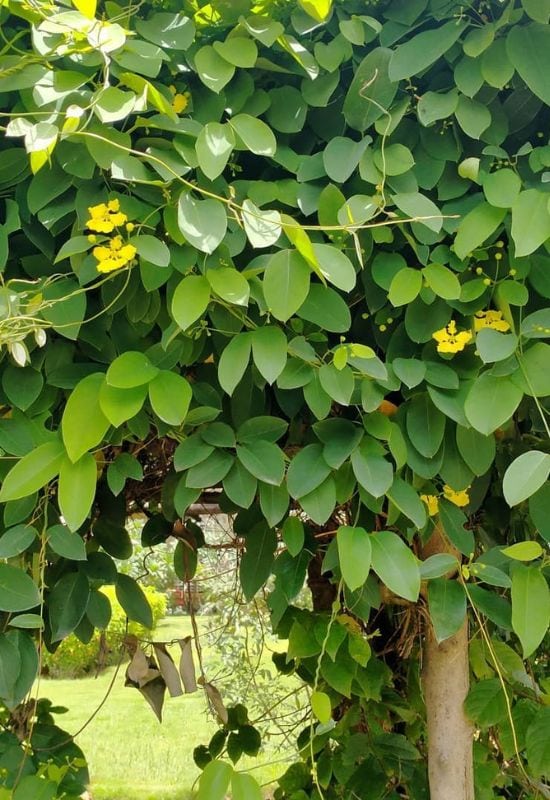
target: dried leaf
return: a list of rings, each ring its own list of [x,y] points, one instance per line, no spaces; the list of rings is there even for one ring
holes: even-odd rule
[[[131,661],[127,668],[126,673],[125,685],[130,687],[137,688],[149,704],[160,722],[162,721],[162,710],[166,685],[165,681],[158,669],[154,658],[148,656],[139,648],[137,648]]]
[[[228,713],[223,702],[222,697],[218,689],[212,684],[204,681],[203,686],[210,706],[212,710],[217,716],[221,724],[227,724],[228,720]]]
[[[183,694],[180,678],[177,669],[171,656],[167,650],[165,643],[154,643],[153,645],[158,661],[160,672],[166,684],[168,690],[171,697],[176,697]]]
[[[162,722],[162,708],[163,708],[166,685],[163,678],[160,676],[149,682],[143,687],[138,689],[150,705],[159,721]]]
[[[179,640],[179,644],[181,649],[181,654],[179,666],[180,673],[185,692],[190,693],[197,691],[197,686],[195,669],[192,648],[192,637],[189,636]]]

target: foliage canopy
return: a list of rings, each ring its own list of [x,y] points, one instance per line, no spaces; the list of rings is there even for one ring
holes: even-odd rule
[[[78,797],[87,778],[81,752],[53,722],[48,706],[27,704],[43,647],[53,650],[71,632],[86,642],[102,624],[97,588],[112,584],[128,618],[149,627],[151,611],[136,581],[118,572],[114,561],[132,554],[125,519],[146,508],[145,544],[152,547],[176,531],[182,541],[175,568],[186,579],[193,575],[201,532],[178,523],[205,491],[214,489],[245,545],[239,571],[243,596],[249,600],[275,575],[269,601],[274,629],[290,643],[279,669],[296,671],[312,688],[313,717],[297,740],[303,757],[281,778],[277,798],[426,797],[425,728],[416,632],[427,611],[439,642],[455,635],[470,612],[473,685],[465,709],[480,731],[476,747],[477,797],[550,795],[542,781],[550,772],[548,691],[536,657],[550,620],[547,574],[550,509],[547,398],[550,394],[550,220],[549,205],[550,7],[545,0],[484,1],[467,6],[452,0],[358,2],[251,0],[142,4],[2,0],[1,9],[0,104],[4,135],[0,143],[0,269],[2,535],[0,539],[0,695],[5,705],[0,762],[7,775],[0,797]],[[222,735],[198,752],[201,800],[222,798],[231,780],[234,798],[260,796],[254,780],[218,758],[225,746],[232,761],[257,749],[256,733],[238,709],[225,717]],[[292,605],[307,576],[313,592],[314,611]],[[446,536],[446,552],[424,555],[434,528]]]

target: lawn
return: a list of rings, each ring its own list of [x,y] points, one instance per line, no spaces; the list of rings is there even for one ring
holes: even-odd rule
[[[199,773],[191,755],[195,746],[207,742],[217,726],[207,710],[203,692],[171,699],[166,697],[163,722],[159,724],[147,703],[135,689],[124,687],[124,671],[123,667],[105,704],[77,739],[89,761],[91,777],[91,790],[94,800],[188,800],[192,795],[192,787]],[[69,680],[42,679],[40,686],[40,694],[69,709],[68,713],[58,718],[59,724],[72,733],[77,732],[103,700],[115,670],[111,667],[98,677]],[[268,784],[286,769],[285,754],[268,747],[257,759],[239,762],[239,767],[263,765],[252,774],[263,784]],[[161,621],[155,633],[155,639],[165,640],[190,635],[191,627],[188,617],[172,617]],[[214,656],[207,649],[204,653],[205,664]]]

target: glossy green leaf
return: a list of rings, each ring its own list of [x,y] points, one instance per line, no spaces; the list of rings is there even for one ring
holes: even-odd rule
[[[439,643],[449,638],[458,632],[466,620],[466,596],[463,588],[458,581],[444,578],[436,578],[428,583],[428,600],[430,616],[436,638]]]
[[[56,440],[41,445],[26,455],[13,466],[4,479],[0,491],[0,501],[5,502],[27,497],[43,487],[58,475],[60,467],[65,455],[62,443]]]
[[[392,592],[414,603],[418,598],[420,587],[420,573],[417,561],[413,553],[399,536],[389,531],[382,531],[370,535],[372,550],[372,567],[380,579]]]
[[[281,250],[271,257],[264,274],[263,287],[265,299],[269,309],[276,319],[286,322],[302,305],[308,294],[310,282],[310,270],[308,264],[296,250]]]
[[[512,574],[512,588],[511,592],[512,606],[512,626],[520,641],[522,646],[524,658],[530,656],[538,647],[547,632],[550,621],[550,589],[540,569],[535,566],[525,566],[517,563]]]
[[[66,524],[71,531],[75,531],[84,523],[90,512],[95,495],[97,476],[97,463],[92,454],[86,453],[73,463],[66,457],[61,464],[59,476],[58,491],[58,500],[60,509]]]
[[[503,479],[503,490],[504,496],[509,506],[517,505],[532,495],[547,482],[550,472],[550,455],[537,450],[532,450],[517,457],[508,467]]]
[[[225,236],[227,228],[227,215],[224,205],[218,200],[213,199],[197,200],[192,197],[190,193],[183,193],[180,197],[178,203],[178,225],[181,232],[189,243],[202,252],[209,254],[213,253]]]
[[[73,632],[80,622],[86,610],[90,593],[89,580],[83,572],[72,572],[62,576],[53,587],[48,602],[48,608],[52,641],[60,641]]]
[[[148,629],[152,629],[153,625],[153,618],[151,609],[148,601],[143,591],[132,577],[119,573],[115,587],[117,599],[129,619],[139,623]]]
[[[210,285],[204,276],[191,275],[182,279],[176,288],[172,299],[171,310],[173,318],[180,328],[185,331],[200,319],[204,314],[210,301]]]
[[[21,569],[7,564],[0,564],[0,610],[8,612],[14,612],[25,611],[39,605],[40,601],[40,596],[38,588],[28,574]]]
[[[115,388],[122,389],[128,389],[147,384],[156,377],[159,371],[144,353],[137,351],[128,351],[117,357],[112,363],[106,373],[106,380],[109,385]],[[98,376],[89,376],[96,378]],[[93,388],[93,384],[89,385]]]
[[[161,370],[149,384],[149,397],[153,410],[158,417],[169,425],[181,425],[187,416],[192,395],[192,391],[188,381],[182,376],[168,370]]]
[[[279,447],[271,442],[259,439],[237,446],[237,457],[244,467],[253,475],[260,480],[275,486],[279,486],[283,479],[285,466],[283,453]]]
[[[336,539],[338,551],[339,565],[344,582],[350,590],[354,591],[363,585],[366,581],[370,570],[372,550],[370,537],[363,528],[342,526],[338,528]]]

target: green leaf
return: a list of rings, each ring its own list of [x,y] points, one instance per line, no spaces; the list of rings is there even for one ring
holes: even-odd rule
[[[271,256],[264,274],[263,285],[264,296],[269,310],[276,319],[285,322],[301,307],[307,297],[310,285],[310,268],[305,260],[296,250],[282,250]]]
[[[387,48],[376,48],[368,53],[358,66],[345,98],[343,112],[346,121],[349,126],[362,132],[366,130],[390,108],[398,89],[398,84],[388,76],[388,68],[393,52]]]
[[[548,338],[550,335],[550,308],[545,308],[527,315],[522,321],[521,326],[521,334],[526,338]]]
[[[358,142],[346,137],[338,136],[331,138],[323,152],[323,165],[329,178],[336,183],[344,183],[350,178],[357,168],[364,152],[371,140],[371,137],[366,137],[362,140]]]
[[[469,558],[472,557],[475,549],[475,539],[472,531],[464,528],[468,521],[466,516],[457,506],[441,497],[439,503],[439,514],[442,528],[447,537],[456,548],[464,555]]]
[[[4,479],[0,491],[0,503],[19,499],[32,494],[43,487],[57,476],[65,454],[61,442],[55,440],[41,445],[26,455],[12,467]]]
[[[209,122],[204,126],[196,140],[195,148],[200,168],[210,180],[215,180],[224,170],[235,144],[235,137],[232,129],[229,125],[216,122]]]
[[[497,208],[485,202],[480,202],[460,221],[454,243],[454,250],[459,259],[464,259],[476,248],[485,242],[497,229],[502,222],[506,214],[506,210],[502,208]]]
[[[550,773],[550,708],[539,708],[527,731],[525,740],[529,772],[537,777],[542,776],[548,776]]]
[[[127,575],[122,574],[118,574],[117,581],[115,587],[117,599],[129,619],[139,623],[149,630],[153,628],[153,618],[152,611],[146,596],[141,588],[134,579]]]
[[[417,110],[418,118],[421,124],[426,127],[441,119],[446,119],[454,113],[458,102],[458,92],[454,89],[446,93],[430,91],[425,92],[420,98],[417,105]]]
[[[252,334],[252,351],[254,362],[260,373],[269,384],[273,384],[285,367],[287,359],[287,351],[288,345],[286,336],[280,327],[265,325],[256,329]]]
[[[396,477],[391,487],[386,493],[388,498],[399,510],[403,514],[415,524],[417,528],[421,529],[426,524],[426,508],[413,487],[400,478]]]
[[[463,131],[470,137],[474,139],[479,139],[481,135],[491,124],[492,119],[489,109],[483,104],[464,95],[460,95],[457,107],[455,113],[456,118]]]
[[[110,423],[113,427],[118,427],[128,420],[135,416],[142,408],[147,392],[147,384],[131,388],[123,389],[115,388],[104,381],[100,388],[99,395],[99,403],[101,410]]]
[[[58,499],[60,510],[69,529],[74,532],[82,525],[88,516],[95,496],[97,476],[97,463],[92,454],[86,453],[73,463],[66,457],[61,464],[59,476],[58,491]]]
[[[540,557],[545,553],[542,547],[538,542],[532,541],[524,541],[512,545],[502,549],[501,552],[508,557],[520,561],[531,561]]]
[[[353,471],[358,482],[365,490],[374,497],[382,497],[390,488],[394,480],[393,469],[391,463],[381,456],[372,454],[367,448],[363,448],[359,446],[353,452],[351,456],[351,460]]]
[[[484,475],[489,469],[494,461],[496,449],[495,437],[492,435],[485,436],[481,434],[473,428],[467,428],[457,425],[456,430],[456,439],[458,450],[462,458],[474,474],[478,476]]]
[[[107,124],[122,120],[129,116],[133,109],[136,102],[136,95],[132,92],[125,92],[118,88],[114,87],[108,87],[104,89],[100,89],[95,98],[94,106],[94,110],[97,116],[102,122]]]
[[[178,227],[188,242],[202,252],[212,254],[225,237],[227,226],[227,214],[223,203],[215,199],[196,200],[187,192],[180,195],[178,203]]]
[[[391,81],[396,81],[416,75],[424,70],[449,51],[464,30],[464,23],[458,23],[454,21],[450,21],[438,27],[418,34],[405,43],[398,46],[394,52],[389,65],[389,77]]]
[[[207,764],[200,777],[197,800],[224,800],[231,779],[234,774],[233,769],[229,764],[218,760],[214,760]]]
[[[314,255],[319,266],[322,274],[326,280],[345,292],[349,292],[355,287],[356,281],[356,276],[355,269],[351,261],[346,254],[335,247],[325,244],[313,243],[313,249]]]
[[[535,566],[525,566],[518,563],[514,568],[512,575],[512,588],[511,592],[512,606],[512,627],[520,640],[523,651],[523,657],[527,658],[537,649],[547,632],[550,621],[550,591],[547,583],[540,569]]]
[[[407,216],[414,220],[417,219],[423,225],[433,232],[437,233],[441,230],[443,222],[441,212],[437,206],[428,198],[417,192],[409,192],[392,195],[392,199],[396,206]]]
[[[48,600],[48,609],[51,631],[52,642],[60,641],[73,632],[80,622],[86,610],[90,593],[89,580],[83,572],[72,572],[62,576],[53,587]]]
[[[289,496],[288,491],[285,485],[278,486],[274,486],[270,484],[261,483],[259,488],[260,506],[262,512],[270,527],[275,527],[285,515],[288,509],[289,503]]]
[[[479,376],[470,389],[466,398],[464,408],[467,419],[474,428],[483,434],[488,435],[508,421],[516,410],[524,394],[508,377],[495,377],[486,372]]]
[[[539,248],[550,236],[550,214],[548,210],[548,195],[536,189],[528,189],[519,194],[512,206],[512,222],[511,233],[515,246],[516,256],[520,257],[529,255]]]
[[[170,262],[170,252],[166,244],[156,237],[148,235],[139,235],[131,238],[131,244],[135,246],[138,254],[152,264],[161,267],[167,267]]]
[[[240,567],[240,580],[244,595],[246,600],[250,601],[269,577],[274,559],[274,555],[277,545],[277,537],[274,531],[264,523],[259,523],[247,534],[245,542],[245,552],[242,556]]]
[[[244,228],[250,243],[254,248],[260,248],[269,247],[277,242],[282,232],[281,217],[280,213],[275,210],[265,210],[258,208],[251,200],[245,199],[242,205],[242,217]]]
[[[258,54],[258,50],[254,41],[243,36],[232,36],[222,42],[218,41],[213,42],[214,50],[228,62],[236,67],[245,68],[250,68],[255,65]]]
[[[382,531],[370,535],[372,550],[372,567],[380,579],[392,592],[413,602],[417,601],[420,589],[420,573],[418,563],[413,553],[398,535],[389,531]]]
[[[146,20],[140,17],[136,18],[136,28],[139,34],[149,41],[171,50],[185,50],[192,44],[195,34],[195,27],[192,20],[182,14],[165,13],[155,9],[151,17]]]
[[[101,443],[109,427],[109,421],[101,409],[99,401],[100,390],[103,384],[104,378],[103,373],[94,373],[81,380],[72,392],[66,404],[61,423],[61,427],[64,444],[70,459],[75,462],[90,449]],[[107,380],[118,361],[125,357],[122,356],[111,365],[107,374]]]
[[[317,325],[322,329],[332,332],[339,333],[347,332],[351,325],[351,316],[347,304],[340,294],[331,288],[316,284],[311,284],[308,294],[304,302],[297,311],[298,316]]]
[[[205,460],[190,469],[187,475],[186,484],[187,488],[207,488],[215,486],[223,480],[229,471],[233,463],[233,456],[227,452],[222,450],[214,450]]]
[[[317,525],[324,525],[335,510],[336,502],[336,485],[333,478],[330,474],[323,482],[312,491],[300,498],[300,505],[307,516]]]
[[[506,43],[508,55],[513,65],[530,90],[546,104],[550,106],[550,88],[545,78],[550,68],[550,31],[547,25],[532,23],[526,26],[516,25],[511,26],[507,36]]]
[[[420,574],[422,580],[431,580],[442,577],[448,573],[458,571],[459,563],[455,555],[443,553],[438,553],[429,557],[424,561],[420,563]]]
[[[106,381],[111,386],[120,389],[128,389],[147,384],[157,376],[159,372],[158,368],[152,364],[148,357],[144,353],[137,351],[127,351],[116,358],[110,365],[106,374]]]
[[[314,691],[311,696],[310,700],[313,713],[318,720],[323,724],[329,723],[332,717],[332,711],[330,698],[326,693],[318,691]]]
[[[230,303],[245,306],[249,303],[250,287],[248,282],[244,276],[237,270],[231,267],[220,267],[219,269],[207,269],[206,277],[213,291],[220,297]]]
[[[245,773],[240,773],[234,772],[231,778],[232,800],[262,800],[263,794],[260,786],[257,781],[252,775]],[[209,795],[208,800],[212,800],[212,796]]]
[[[153,410],[158,417],[169,425],[180,426],[186,418],[192,396],[192,390],[187,380],[182,376],[168,370],[161,370],[149,384],[149,397]]]
[[[235,66],[231,64],[219,55],[211,45],[206,45],[195,52],[195,67],[201,81],[213,92],[219,94],[222,90],[232,78],[235,72]]]
[[[285,465],[283,453],[279,447],[271,442],[265,441],[260,439],[237,446],[237,456],[239,460],[250,473],[260,480],[272,485],[279,486],[283,480]]]
[[[23,553],[34,541],[37,536],[37,532],[35,528],[29,525],[20,524],[5,531],[0,538],[0,558],[4,559],[8,559]]]
[[[257,489],[257,480],[237,459],[223,481],[224,490],[230,500],[243,508],[249,508],[255,497]]]
[[[224,349],[219,360],[218,369],[218,379],[222,388],[228,395],[232,395],[235,389],[241,380],[245,372],[249,362],[252,344],[251,333],[244,333],[235,336],[231,339]]]
[[[2,387],[10,403],[17,408],[24,410],[30,407],[39,396],[42,390],[44,383],[41,373],[30,367],[16,367],[9,364],[5,369],[2,375]]]
[[[476,338],[476,347],[480,357],[484,363],[491,363],[505,360],[511,356],[516,351],[518,344],[517,337],[513,334],[504,334],[486,327],[478,332]]]
[[[39,605],[40,601],[40,594],[38,588],[28,574],[21,569],[5,564],[0,564],[0,610],[8,612],[14,612],[25,611]]]
[[[499,678],[493,678],[488,680],[483,680],[478,683],[473,685],[464,703],[464,709],[468,717],[474,722],[484,729],[497,724],[505,719],[507,712],[507,706],[501,682]]]
[[[342,577],[350,591],[354,591],[363,585],[366,581],[370,570],[372,550],[370,537],[363,528],[340,526],[337,532],[337,543],[339,563]]]
[[[521,180],[517,173],[511,169],[505,168],[489,174],[483,179],[483,191],[488,202],[492,206],[502,208],[511,208],[517,199],[521,188]]]
[[[422,393],[414,396],[408,405],[407,410],[406,423],[407,433],[415,449],[425,457],[430,458],[434,457],[440,448],[445,434],[446,418],[434,405],[427,393]]]
[[[435,294],[445,299],[449,300],[458,299],[461,293],[461,286],[455,274],[450,269],[440,264],[432,263],[424,267],[422,272],[428,284]]]
[[[449,638],[458,632],[462,626],[466,617],[466,597],[463,587],[456,580],[437,578],[428,583],[428,599],[430,616],[436,638],[439,643]]]
[[[271,129],[265,122],[247,114],[237,114],[228,121],[237,136],[237,149],[245,149],[257,155],[270,157],[275,154],[277,147],[276,139]]]
[[[503,479],[503,491],[505,499],[509,506],[513,506],[522,502],[532,495],[547,482],[550,472],[550,455],[537,450],[532,450],[519,456],[508,466]]]
[[[298,499],[308,494],[318,487],[330,473],[331,469],[323,458],[323,448],[318,444],[311,444],[301,449],[294,457],[289,466],[287,474],[287,484],[289,493],[294,499]]]
[[[52,551],[64,558],[77,561],[80,560],[86,560],[87,556],[85,545],[83,540],[78,534],[70,532],[64,525],[53,525],[47,532],[48,544]]]
[[[174,292],[171,305],[171,312],[174,319],[177,324],[183,331],[187,330],[204,315],[210,301],[210,284],[204,276],[190,275],[183,278],[177,286]]]
[[[282,539],[286,546],[289,553],[292,557],[298,556],[303,548],[305,539],[304,527],[302,522],[298,517],[290,516],[284,522],[282,530]]]
[[[355,384],[354,374],[349,366],[345,366],[340,370],[333,364],[323,364],[318,371],[319,380],[322,388],[333,400],[342,405],[346,406],[350,404]]]

